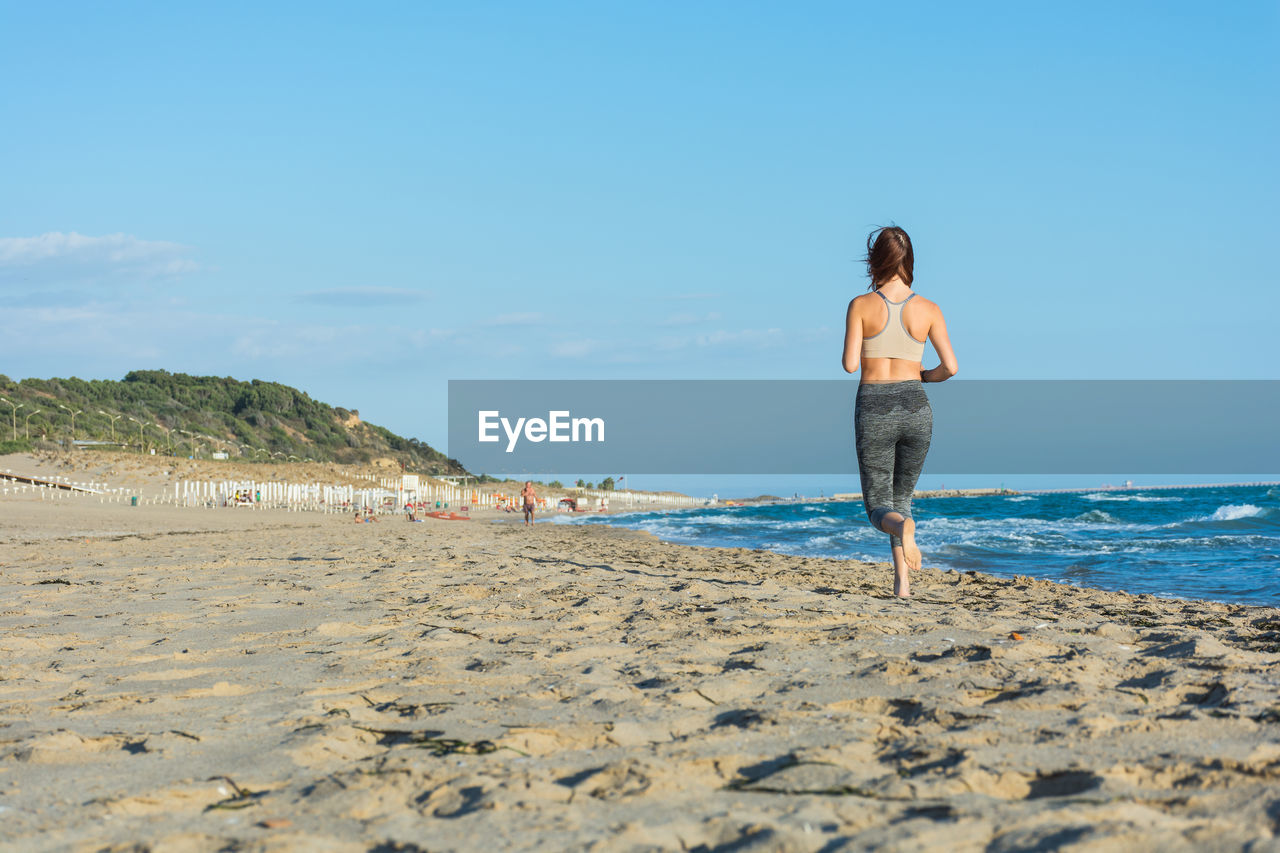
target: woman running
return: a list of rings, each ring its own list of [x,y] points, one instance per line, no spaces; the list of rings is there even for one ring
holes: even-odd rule
[[[932,438],[932,410],[921,383],[943,381],[957,374],[958,366],[939,306],[912,291],[914,258],[910,238],[903,229],[893,226],[876,229],[868,238],[867,268],[872,292],[852,299],[847,311],[843,366],[848,373],[862,371],[855,407],[855,435],[863,502],[872,526],[889,535],[895,575],[894,594],[902,598],[910,597],[909,570],[921,568],[921,554],[915,540],[915,524],[911,512],[912,496]],[[931,342],[942,364],[924,371],[921,364],[926,339]]]

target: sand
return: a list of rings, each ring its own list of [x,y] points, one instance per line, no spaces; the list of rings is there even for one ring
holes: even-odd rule
[[[1171,600],[927,569],[915,575],[911,602],[893,600],[889,566],[665,544],[643,533],[592,526],[461,522],[352,524],[345,516],[0,499],[0,847],[7,850],[775,850],[1280,849],[1280,610]]]

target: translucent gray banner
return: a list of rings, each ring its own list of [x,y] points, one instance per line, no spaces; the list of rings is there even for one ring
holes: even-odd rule
[[[823,380],[605,380],[561,381],[453,380],[449,382],[449,450],[468,470],[493,474],[611,472],[645,474],[858,474],[852,428],[857,381]],[[933,440],[924,471],[928,474],[1247,474],[1280,469],[1280,380],[958,380],[924,386],[934,412]]]

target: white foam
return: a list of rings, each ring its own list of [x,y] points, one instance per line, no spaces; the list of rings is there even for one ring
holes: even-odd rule
[[[1086,494],[1081,496],[1084,500],[1099,501],[1136,502],[1181,502],[1184,498],[1176,496],[1156,496],[1137,494],[1110,494],[1097,492]]]
[[[1030,518],[980,519],[962,517],[950,518],[926,518],[917,522],[919,533],[938,534],[944,536],[962,536],[969,533],[989,535],[999,538],[1019,535],[1038,536],[1056,535],[1063,536],[1085,532],[1100,522],[1108,524],[1108,530],[1139,532],[1153,530],[1159,525],[1121,522],[1098,509],[1074,518],[1054,520]]]
[[[1266,510],[1251,504],[1221,506],[1210,516],[1205,517],[1201,520],[1225,521],[1262,516]]]
[[[656,523],[663,523],[669,519],[674,519],[683,524],[696,524],[717,527],[765,526],[765,522],[756,517],[740,513],[731,514],[727,513],[698,515],[687,512],[682,513],[665,513],[648,516]]]
[[[1114,524],[1119,520],[1105,511],[1094,509],[1067,520],[1071,521],[1089,523],[1105,523]]]
[[[827,516],[821,516],[791,521],[777,522],[771,525],[757,521],[763,527],[767,526],[775,529],[784,529],[788,530],[803,529],[821,529],[830,525],[842,523],[840,519]]]

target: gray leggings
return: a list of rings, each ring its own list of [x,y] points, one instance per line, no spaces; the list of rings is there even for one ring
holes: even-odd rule
[[[857,393],[854,418],[856,446],[860,473],[863,503],[872,525],[879,530],[885,514],[895,511],[910,519],[912,496],[930,446],[932,429],[932,410],[920,380],[902,382],[861,384]],[[901,545],[901,540],[891,534],[891,545]]]

